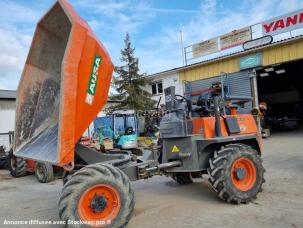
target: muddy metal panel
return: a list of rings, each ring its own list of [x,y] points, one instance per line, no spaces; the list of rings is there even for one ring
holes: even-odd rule
[[[162,163],[170,162],[176,160],[182,160],[182,167],[174,169],[173,170],[181,172],[190,171],[199,171],[200,169],[198,153],[196,141],[196,140],[201,137],[191,136],[186,136],[188,137],[171,138],[167,138],[163,139],[163,152]]]
[[[15,130],[15,154],[19,156],[52,163],[63,166],[73,161],[75,144],[87,127],[106,103],[113,69],[113,65],[107,52],[103,46],[98,40],[86,22],[78,16],[71,5],[66,0],[58,0],[38,23],[18,88]]]

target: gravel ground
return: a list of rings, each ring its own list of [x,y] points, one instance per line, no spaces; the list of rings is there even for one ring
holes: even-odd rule
[[[289,227],[297,228],[303,227],[303,131],[296,132],[285,132],[276,134],[264,141],[265,149],[263,158],[266,171],[265,175],[266,181],[263,192],[259,194],[255,202],[245,205],[230,205],[219,200],[206,181],[186,186],[182,186],[177,184],[169,178],[163,177],[155,177],[151,179],[139,181],[134,183],[136,198],[135,213],[128,227],[132,228],[137,227],[216,227]],[[59,220],[58,216],[57,203],[62,186],[61,179],[47,184],[41,184],[36,181],[34,175],[16,179],[11,178],[8,172],[0,169],[0,227],[5,227],[4,223],[11,220],[28,220],[51,221]],[[46,225],[42,227],[60,227],[62,226]],[[22,227],[14,225],[8,225],[6,227]]]

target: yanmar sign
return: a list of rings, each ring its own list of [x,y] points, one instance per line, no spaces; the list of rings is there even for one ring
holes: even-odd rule
[[[268,35],[275,35],[301,28],[303,27],[303,9],[302,8],[301,10],[291,13],[263,22],[262,25],[263,36]]]

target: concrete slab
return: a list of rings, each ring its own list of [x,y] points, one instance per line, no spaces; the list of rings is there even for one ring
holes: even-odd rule
[[[287,132],[275,134],[268,139],[264,140],[265,150],[263,158],[266,171],[265,175],[266,179],[263,192],[259,194],[258,198],[255,202],[245,205],[230,205],[219,200],[206,181],[186,186],[182,186],[177,184],[169,178],[163,177],[155,177],[151,179],[139,181],[134,183],[136,198],[135,213],[128,227],[132,228],[139,227],[153,228],[158,227],[181,227],[270,227],[291,227],[296,228],[303,227],[303,132]],[[10,177],[8,171],[0,170],[0,227],[4,227],[3,220],[25,220],[54,221],[59,220],[57,206],[62,186],[61,179],[47,184],[41,184],[37,182],[34,176],[29,176],[15,179]],[[61,227],[63,226],[46,225],[42,227]],[[9,225],[8,227],[21,227]]]

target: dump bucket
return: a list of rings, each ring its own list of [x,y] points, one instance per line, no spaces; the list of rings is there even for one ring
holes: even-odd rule
[[[52,163],[63,167],[74,161],[74,151],[75,145],[85,130],[104,106],[107,100],[113,69],[113,65],[107,52],[103,46],[98,40],[86,22],[76,13],[71,5],[66,0],[58,0],[38,23],[18,88],[17,99],[14,152],[16,156]]]

